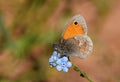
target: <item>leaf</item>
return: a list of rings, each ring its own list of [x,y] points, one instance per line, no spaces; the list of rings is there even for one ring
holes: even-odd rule
[[[78,67],[76,66],[74,66],[73,69],[78,72],[79,71],[80,71]]]

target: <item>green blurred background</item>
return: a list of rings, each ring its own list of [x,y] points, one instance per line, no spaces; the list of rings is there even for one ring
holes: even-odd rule
[[[76,58],[71,58],[71,61],[77,65],[88,74],[94,82],[120,82],[120,31],[120,0],[0,0],[0,82],[88,82],[87,80],[79,76],[79,73],[76,72],[71,68],[68,73],[59,72],[55,69],[51,69],[48,62],[48,58],[51,56],[53,49],[52,44],[58,41],[65,27],[64,27],[67,22],[73,15],[77,14],[81,14],[86,20],[88,28],[88,35],[92,38],[94,45],[94,49],[92,55],[88,59],[84,60]]]

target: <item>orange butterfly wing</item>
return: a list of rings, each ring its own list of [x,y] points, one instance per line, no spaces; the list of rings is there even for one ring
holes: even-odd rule
[[[73,23],[69,24],[65,31],[63,35],[63,39],[67,39],[75,36],[78,35],[84,34],[84,32],[83,28],[81,24],[76,22],[71,22]]]

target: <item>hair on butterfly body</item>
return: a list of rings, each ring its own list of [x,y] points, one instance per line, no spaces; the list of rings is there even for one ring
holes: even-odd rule
[[[54,44],[54,50],[61,54],[61,56],[64,55],[70,56],[68,55],[75,51],[76,44],[75,40],[71,39],[66,39],[68,40],[62,39],[58,42],[59,43]]]

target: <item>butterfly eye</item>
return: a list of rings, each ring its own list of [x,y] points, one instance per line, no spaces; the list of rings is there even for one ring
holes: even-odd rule
[[[77,25],[79,23],[75,21],[74,24]]]

